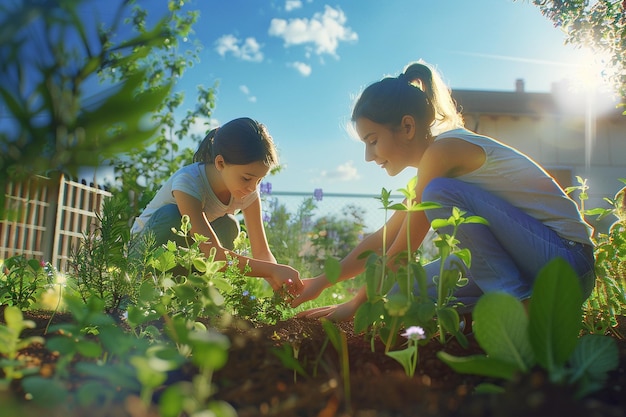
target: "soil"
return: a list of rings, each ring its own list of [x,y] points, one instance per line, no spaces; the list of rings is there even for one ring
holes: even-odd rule
[[[440,349],[459,356],[482,352],[470,333],[468,349],[453,341],[441,345],[436,339],[419,348],[420,361],[414,378],[407,377],[399,363],[384,354],[384,346],[377,341],[373,346],[363,334],[354,334],[351,322],[338,325],[345,332],[349,357],[349,384],[344,384],[339,355],[330,342],[324,349],[326,334],[319,320],[291,318],[273,325],[254,327],[250,325],[233,326],[222,331],[231,341],[228,364],[213,376],[217,391],[213,398],[225,401],[232,405],[240,417],[274,416],[279,417],[387,417],[442,416],[476,417],[557,416],[614,417],[626,415],[626,340],[616,338],[619,347],[620,361],[618,369],[611,372],[603,389],[579,400],[575,399],[571,388],[551,384],[542,370],[536,369],[512,382],[503,383],[498,380],[456,373],[435,356]],[[76,408],[55,410],[37,408],[24,399],[18,382],[11,385],[10,396],[0,390],[0,417],[158,417],[157,408],[143,409],[136,394],[130,394],[123,403],[85,409]],[[307,372],[306,376],[298,375],[282,364],[273,349],[281,347],[285,342],[299,347],[298,360]],[[53,373],[57,358],[39,344],[24,350],[22,354],[49,375]],[[26,312],[26,318],[36,321],[35,334],[42,334],[49,319],[48,313]],[[476,386],[486,382],[506,387],[505,394],[482,394],[475,391]],[[194,369],[184,368],[172,376],[168,382],[192,378]],[[64,315],[57,315],[55,321],[68,320]],[[626,328],[622,319],[619,330]],[[81,382],[76,374],[76,384]]]

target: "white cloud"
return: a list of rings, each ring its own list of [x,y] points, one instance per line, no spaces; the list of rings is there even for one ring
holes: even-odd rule
[[[305,63],[296,61],[297,62],[289,63],[288,66],[295,68],[302,76],[306,77],[310,75],[312,71],[312,70],[311,66]]]
[[[245,85],[241,85],[240,84],[239,89],[247,98],[247,100],[253,103],[256,103],[257,101],[257,97],[250,94],[250,92],[249,88]]]
[[[285,6],[285,10],[288,12],[293,10],[298,9],[302,7],[302,1],[298,0],[286,0]]]
[[[242,40],[231,34],[227,34],[220,37],[215,43],[215,49],[220,56],[224,56],[228,53],[230,53],[234,56],[245,61],[257,62],[261,62],[264,57],[261,51],[262,46],[253,37],[249,37],[242,41]]]
[[[215,119],[206,117],[197,117],[194,121],[192,125],[190,125],[189,132],[189,136],[194,135],[203,139],[209,131],[214,128],[219,126],[219,121]]]
[[[325,171],[325,170],[321,172],[321,177],[333,181],[339,181],[343,182],[347,181],[356,180],[360,178],[359,174],[356,167],[354,165],[353,161],[347,161],[347,162],[338,166],[333,170],[329,171]]]
[[[269,31],[270,35],[282,38],[287,46],[307,44],[313,44],[315,51],[318,55],[326,54],[337,56],[336,51],[340,42],[357,41],[358,35],[349,28],[345,26],[347,19],[343,11],[339,8],[335,9],[326,4],[324,13],[316,13],[310,20],[306,18],[298,18],[286,20],[276,18],[271,20]]]

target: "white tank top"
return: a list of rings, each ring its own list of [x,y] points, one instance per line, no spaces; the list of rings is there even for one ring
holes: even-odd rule
[[[471,172],[455,178],[475,185],[496,195],[527,213],[555,231],[561,238],[592,245],[590,238],[593,229],[583,219],[577,205],[562,189],[548,173],[529,157],[517,150],[490,137],[479,135],[466,129],[461,128],[448,131],[437,136],[435,140],[446,138],[457,138],[479,146],[485,151],[486,159],[482,166]]]

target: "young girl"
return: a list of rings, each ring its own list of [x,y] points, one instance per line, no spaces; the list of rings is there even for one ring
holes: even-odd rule
[[[170,240],[177,242],[180,246],[186,246],[185,239],[174,234],[171,229],[180,229],[183,214],[188,215],[191,223],[190,237],[196,233],[208,237],[208,242],[201,247],[207,257],[213,247],[217,249],[216,260],[226,260],[226,254],[237,259],[242,272],[246,264],[252,269],[247,275],[265,278],[275,291],[287,284],[290,291],[297,292],[303,287],[298,272],[289,266],[278,264],[269,247],[262,221],[261,202],[257,187],[272,167],[279,163],[274,143],[265,126],[249,118],[238,118],[210,131],[200,145],[193,159],[194,163],[180,169],[171,176],[135,221],[131,231],[140,243],[148,233],[154,236],[157,245],[161,245]],[[253,258],[242,256],[230,251],[234,248],[234,241],[239,234],[239,223],[233,214],[242,210]]]
[[[568,261],[579,275],[584,297],[588,297],[595,283],[593,247],[590,239],[591,229],[583,220],[575,202],[566,195],[553,178],[527,156],[495,139],[474,133],[464,128],[462,118],[457,112],[449,91],[434,70],[421,63],[414,63],[396,78],[388,77],[367,87],[356,102],[351,119],[358,135],[365,145],[365,159],[376,163],[392,177],[408,167],[417,168],[416,202],[429,201],[441,204],[441,208],[410,213],[410,248],[421,246],[433,219],[449,217],[454,206],[466,212],[465,216],[479,216],[486,219],[489,225],[467,224],[460,227],[456,236],[462,248],[468,248],[472,255],[471,268],[465,273],[470,282],[454,294],[469,310],[483,293],[500,290],[524,300],[530,297],[533,282],[541,268],[554,258],[561,257]],[[367,249],[382,254],[383,232],[382,228],[363,240],[341,263],[340,280],[349,279],[364,271],[365,260],[356,258]],[[407,212],[395,211],[386,224],[388,255],[392,257],[407,249]],[[308,317],[327,317],[337,320],[349,320],[367,297],[362,288],[353,299],[343,304],[305,311],[299,315]],[[304,281],[303,293],[291,303],[293,307],[316,297],[330,285],[324,274]],[[439,261],[424,266],[430,281],[439,271]]]

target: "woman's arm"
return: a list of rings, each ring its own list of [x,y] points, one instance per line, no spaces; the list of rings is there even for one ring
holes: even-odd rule
[[[302,284],[298,271],[287,265],[283,265],[268,261],[249,258],[228,250],[224,248],[213,230],[202,209],[201,202],[192,196],[184,192],[175,190],[173,194],[181,214],[189,216],[191,224],[191,235],[196,233],[208,237],[209,240],[199,247],[206,256],[209,256],[212,247],[216,249],[215,260],[227,261],[227,255],[238,260],[238,264],[241,271],[245,273],[245,266],[249,265],[251,270],[247,274],[248,276],[265,278],[275,290],[281,289],[284,284],[288,284],[290,292],[297,294],[302,290]]]
[[[252,255],[255,259],[265,260],[269,262],[276,263],[276,260],[269,247],[265,230],[263,226],[261,204],[261,200],[257,198],[250,206],[243,210],[244,219],[251,247]]]

